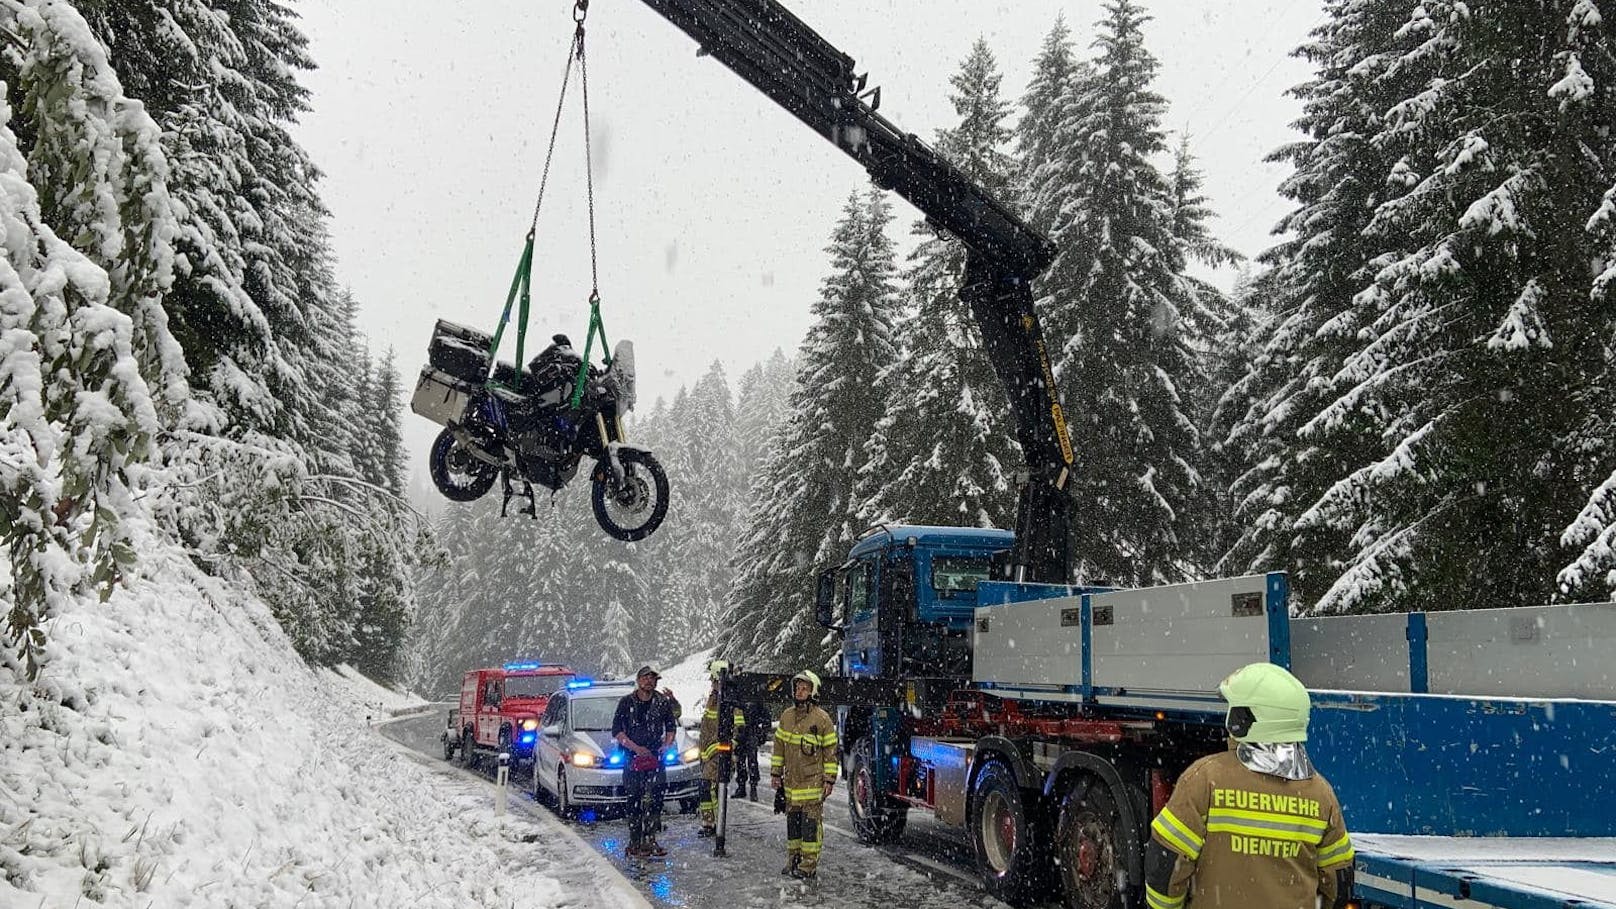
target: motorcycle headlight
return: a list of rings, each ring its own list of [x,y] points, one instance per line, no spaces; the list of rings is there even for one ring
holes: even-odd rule
[[[700,748],[692,746],[684,751],[680,756],[683,763],[694,763],[700,760]]]
[[[535,731],[538,727],[538,721],[532,718],[523,720],[521,726],[524,731]]]
[[[577,767],[586,768],[595,766],[597,762],[595,755],[585,752],[575,752],[572,756],[572,763]]]

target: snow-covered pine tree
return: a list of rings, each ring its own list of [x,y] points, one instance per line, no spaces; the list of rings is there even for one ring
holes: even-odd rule
[[[1401,26],[1405,7],[1376,0],[1329,0],[1326,19],[1297,53],[1317,66],[1317,76],[1291,91],[1304,102],[1303,115],[1295,124],[1306,136],[1272,153],[1270,160],[1290,162],[1296,170],[1279,188],[1299,206],[1280,221],[1275,232],[1288,236],[1260,258],[1274,267],[1261,283],[1271,304],[1271,320],[1250,370],[1225,395],[1225,406],[1244,408],[1220,446],[1240,459],[1231,493],[1239,534],[1218,565],[1220,574],[1283,569],[1292,572],[1292,589],[1303,604],[1313,601],[1333,582],[1347,538],[1328,538],[1317,529],[1301,540],[1295,532],[1295,519],[1338,477],[1372,450],[1375,429],[1368,420],[1336,421],[1325,435],[1317,426],[1303,442],[1298,431],[1323,407],[1359,328],[1351,299],[1374,277],[1364,232],[1374,211],[1391,194],[1385,178],[1394,160],[1369,140],[1380,129],[1381,113],[1418,83],[1420,76],[1391,66],[1411,48],[1405,39],[1389,54],[1388,41]]]
[[[262,3],[237,3],[228,10],[202,0],[131,0],[126,3],[81,5],[95,35],[103,42],[131,97],[142,99],[162,130],[162,143],[174,164],[170,182],[179,218],[174,243],[183,257],[163,306],[194,373],[193,382],[204,396],[196,405],[217,404],[236,431],[274,432],[282,423],[281,404],[274,389],[285,386],[290,368],[281,357],[263,302],[252,295],[247,285],[256,250],[263,245],[263,221],[258,211],[261,159],[291,151],[259,128],[277,116],[278,102],[258,90],[249,48],[237,34],[237,25],[257,14]],[[194,426],[217,424],[203,409],[190,422]]]
[[[906,274],[910,307],[903,335],[909,349],[894,369],[888,390],[895,396],[867,444],[860,489],[861,520],[867,525],[879,520],[974,526],[1011,526],[1015,507],[1014,473],[1021,458],[998,375],[983,351],[979,331],[958,292],[964,277],[966,252],[962,243],[920,222],[913,229],[923,239]],[[951,100],[960,123],[939,133],[936,150],[973,180],[1003,199],[1015,166],[1004,148],[1012,136],[1005,122],[1011,106],[1000,97],[1001,74],[986,41],[978,39],[954,76]]]
[[[141,521],[139,466],[148,461],[163,418],[177,419],[186,393],[184,360],[168,329],[160,301],[173,279],[175,215],[167,187],[168,165],[156,125],[138,102],[129,100],[83,18],[67,3],[19,2],[0,7],[0,24],[10,39],[0,53],[0,79],[20,107],[0,99],[0,244],[0,527],[10,602],[3,624],[4,664],[33,677],[45,658],[45,622],[70,599],[98,587],[104,596],[136,564],[130,524]]]
[[[1243,375],[1254,354],[1250,335],[1254,316],[1242,308],[1247,304],[1261,305],[1261,301],[1237,301],[1207,280],[1188,274],[1180,274],[1185,301],[1181,306],[1183,339],[1189,353],[1187,377],[1179,383],[1184,409],[1196,426],[1203,444],[1202,494],[1191,507],[1196,512],[1186,517],[1200,530],[1186,541],[1198,552],[1192,561],[1199,566],[1211,566],[1222,555],[1233,538],[1226,492],[1231,481],[1226,462],[1216,456],[1211,431],[1222,392]],[[1191,151],[1188,136],[1181,136],[1174,154],[1174,167],[1168,178],[1172,233],[1187,264],[1192,262],[1211,269],[1241,266],[1246,257],[1217,239],[1210,226],[1214,216],[1202,191],[1204,180]]]
[[[403,449],[402,426],[402,389],[394,352],[390,347],[380,362],[374,381],[370,443],[376,448],[382,487],[396,496],[403,496],[406,457]]]
[[[895,256],[887,228],[892,216],[888,202],[873,188],[866,197],[850,196],[828,248],[832,269],[812,310],[816,318],[799,352],[797,385],[791,397],[788,422],[776,455],[754,489],[747,530],[733,560],[738,580],[730,591],[718,645],[720,652],[746,663],[788,666],[820,666],[829,655],[824,633],[814,622],[812,604],[813,570],[841,559],[861,528],[854,494],[863,446],[886,409],[888,368],[897,357],[893,326],[899,306],[894,284]]]
[[[1165,101],[1152,89],[1158,63],[1143,45],[1142,25],[1148,18],[1136,0],[1110,0],[1098,25],[1096,76],[1071,87],[1060,99],[1051,158],[1034,175],[1029,193],[1035,223],[1048,223],[1059,254],[1041,284],[1040,306],[1055,353],[1055,367],[1078,456],[1072,493],[1085,509],[1085,520],[1074,523],[1073,566],[1082,581],[1143,585],[1179,580],[1197,570],[1186,530],[1202,491],[1198,435],[1178,391],[1190,368],[1179,316],[1188,295],[1181,274],[1184,264],[1173,230],[1170,187],[1151,159],[1166,151],[1160,120]]]
[[[1056,213],[1039,207],[1031,194],[1039,184],[1036,178],[1062,151],[1055,134],[1065,106],[1082,95],[1082,90],[1093,78],[1093,68],[1089,61],[1074,56],[1070,29],[1061,14],[1056,20],[1033,62],[1033,73],[1022,99],[1023,112],[1015,127],[1016,159],[1019,171],[1013,188],[1024,215],[1034,228],[1047,234],[1053,229]]]
[[[745,373],[738,389],[736,411],[736,436],[742,474],[740,485],[742,502],[750,501],[750,488],[761,474],[768,456],[770,441],[775,438],[784,419],[789,396],[794,383],[794,366],[778,347],[767,360]],[[745,520],[743,504],[738,521]]]
[[[1391,102],[1368,136],[1388,192],[1362,231],[1367,277],[1337,320],[1357,329],[1320,405],[1308,411],[1298,434],[1305,446],[1359,425],[1363,441],[1294,522],[1297,538],[1343,541],[1316,608],[1323,612],[1541,603],[1556,595],[1555,572],[1562,566],[1561,529],[1574,522],[1593,478],[1610,474],[1612,453],[1591,449],[1582,431],[1589,413],[1609,411],[1589,394],[1605,367],[1614,309],[1590,263],[1610,262],[1607,197],[1616,163],[1604,135],[1615,111],[1608,87],[1616,75],[1608,32],[1593,4],[1570,1],[1537,5],[1428,3],[1406,10],[1397,27],[1368,41],[1353,80],[1378,77]]]

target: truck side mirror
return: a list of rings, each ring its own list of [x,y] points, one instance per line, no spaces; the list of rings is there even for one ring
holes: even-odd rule
[[[816,619],[821,626],[840,631],[843,627],[836,622],[835,609],[835,591],[836,569],[832,568],[820,573],[817,580],[816,601]]]
[[[563,731],[561,724],[558,723],[545,726],[541,729],[541,733],[545,736],[550,737],[558,737]]]

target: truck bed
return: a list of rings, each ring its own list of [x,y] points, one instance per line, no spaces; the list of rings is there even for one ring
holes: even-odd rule
[[[1568,906],[1591,909],[1616,909],[1616,838],[1435,837],[1363,834],[1355,836],[1358,852],[1358,895],[1401,909],[1433,909],[1437,907],[1499,907],[1503,909],[1563,909]]]

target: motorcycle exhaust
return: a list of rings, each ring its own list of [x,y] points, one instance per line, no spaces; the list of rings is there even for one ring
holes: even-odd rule
[[[448,427],[458,443],[465,447],[468,452],[475,458],[497,468],[504,468],[513,462],[486,451],[471,435],[467,430],[458,426]]]

